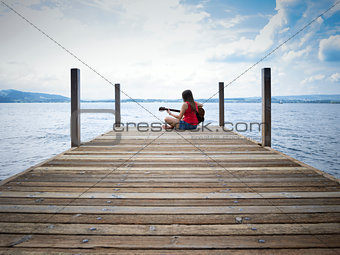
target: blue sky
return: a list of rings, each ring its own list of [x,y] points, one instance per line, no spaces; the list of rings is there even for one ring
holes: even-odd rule
[[[8,4],[113,83],[121,83],[122,90],[132,98],[179,98],[183,89],[192,89],[196,98],[208,98],[217,92],[218,82],[223,81],[228,83],[324,11],[337,2],[333,0],[316,1],[282,0],[273,1],[267,0],[241,0],[237,1],[227,0],[105,0],[87,1],[41,0],[22,1],[6,0]],[[340,94],[340,3],[266,59],[229,86],[225,92],[226,97],[239,97],[260,96],[261,68],[272,67],[272,95],[328,94]],[[81,95],[83,99],[104,99],[111,98],[113,94],[112,86],[75,59],[7,8],[0,4],[0,31],[1,37],[0,58],[0,89],[14,89],[61,94],[69,97],[69,76],[70,68],[77,67],[81,69]]]

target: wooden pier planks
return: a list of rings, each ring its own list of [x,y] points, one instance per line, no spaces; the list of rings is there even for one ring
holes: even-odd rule
[[[340,186],[338,181],[311,167],[269,148],[264,148],[250,140],[230,132],[223,132],[218,132],[171,132],[159,133],[130,131],[117,133],[111,131],[77,148],[72,149],[21,174],[2,182],[0,189],[0,253],[13,254],[84,254],[227,254],[338,254],[340,250]]]

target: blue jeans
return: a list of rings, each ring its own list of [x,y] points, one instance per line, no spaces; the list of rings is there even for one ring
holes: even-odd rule
[[[179,129],[184,130],[189,130],[196,129],[197,127],[197,125],[193,125],[186,122],[182,120],[180,120],[179,125]]]

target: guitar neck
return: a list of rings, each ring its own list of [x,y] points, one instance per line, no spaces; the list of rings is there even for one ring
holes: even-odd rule
[[[173,109],[167,109],[174,112],[178,112],[179,114],[180,110],[174,109]]]

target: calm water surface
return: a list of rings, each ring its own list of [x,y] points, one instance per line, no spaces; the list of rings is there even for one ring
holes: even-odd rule
[[[66,103],[15,103],[13,104],[0,104],[0,180],[20,172],[40,162],[66,150],[70,147],[70,105]],[[340,104],[272,104],[272,147],[293,157],[335,176],[340,177],[340,161],[339,148],[340,140],[339,120]],[[159,105],[174,108],[179,108],[181,103],[143,103],[142,106],[152,112],[154,116],[135,103],[122,103],[122,122],[159,122],[167,115],[158,111]],[[236,123],[244,123],[238,124],[239,132],[252,122],[261,122],[261,104],[251,103],[231,103],[225,105],[225,120],[233,123],[235,128]],[[92,114],[86,113],[81,115],[81,141],[86,141],[112,129],[113,121],[113,115],[107,114]],[[206,122],[218,125],[218,103],[205,103]],[[113,109],[114,103],[84,103],[81,108],[108,108]],[[258,141],[261,139],[261,134],[258,130],[248,131],[240,133]]]

